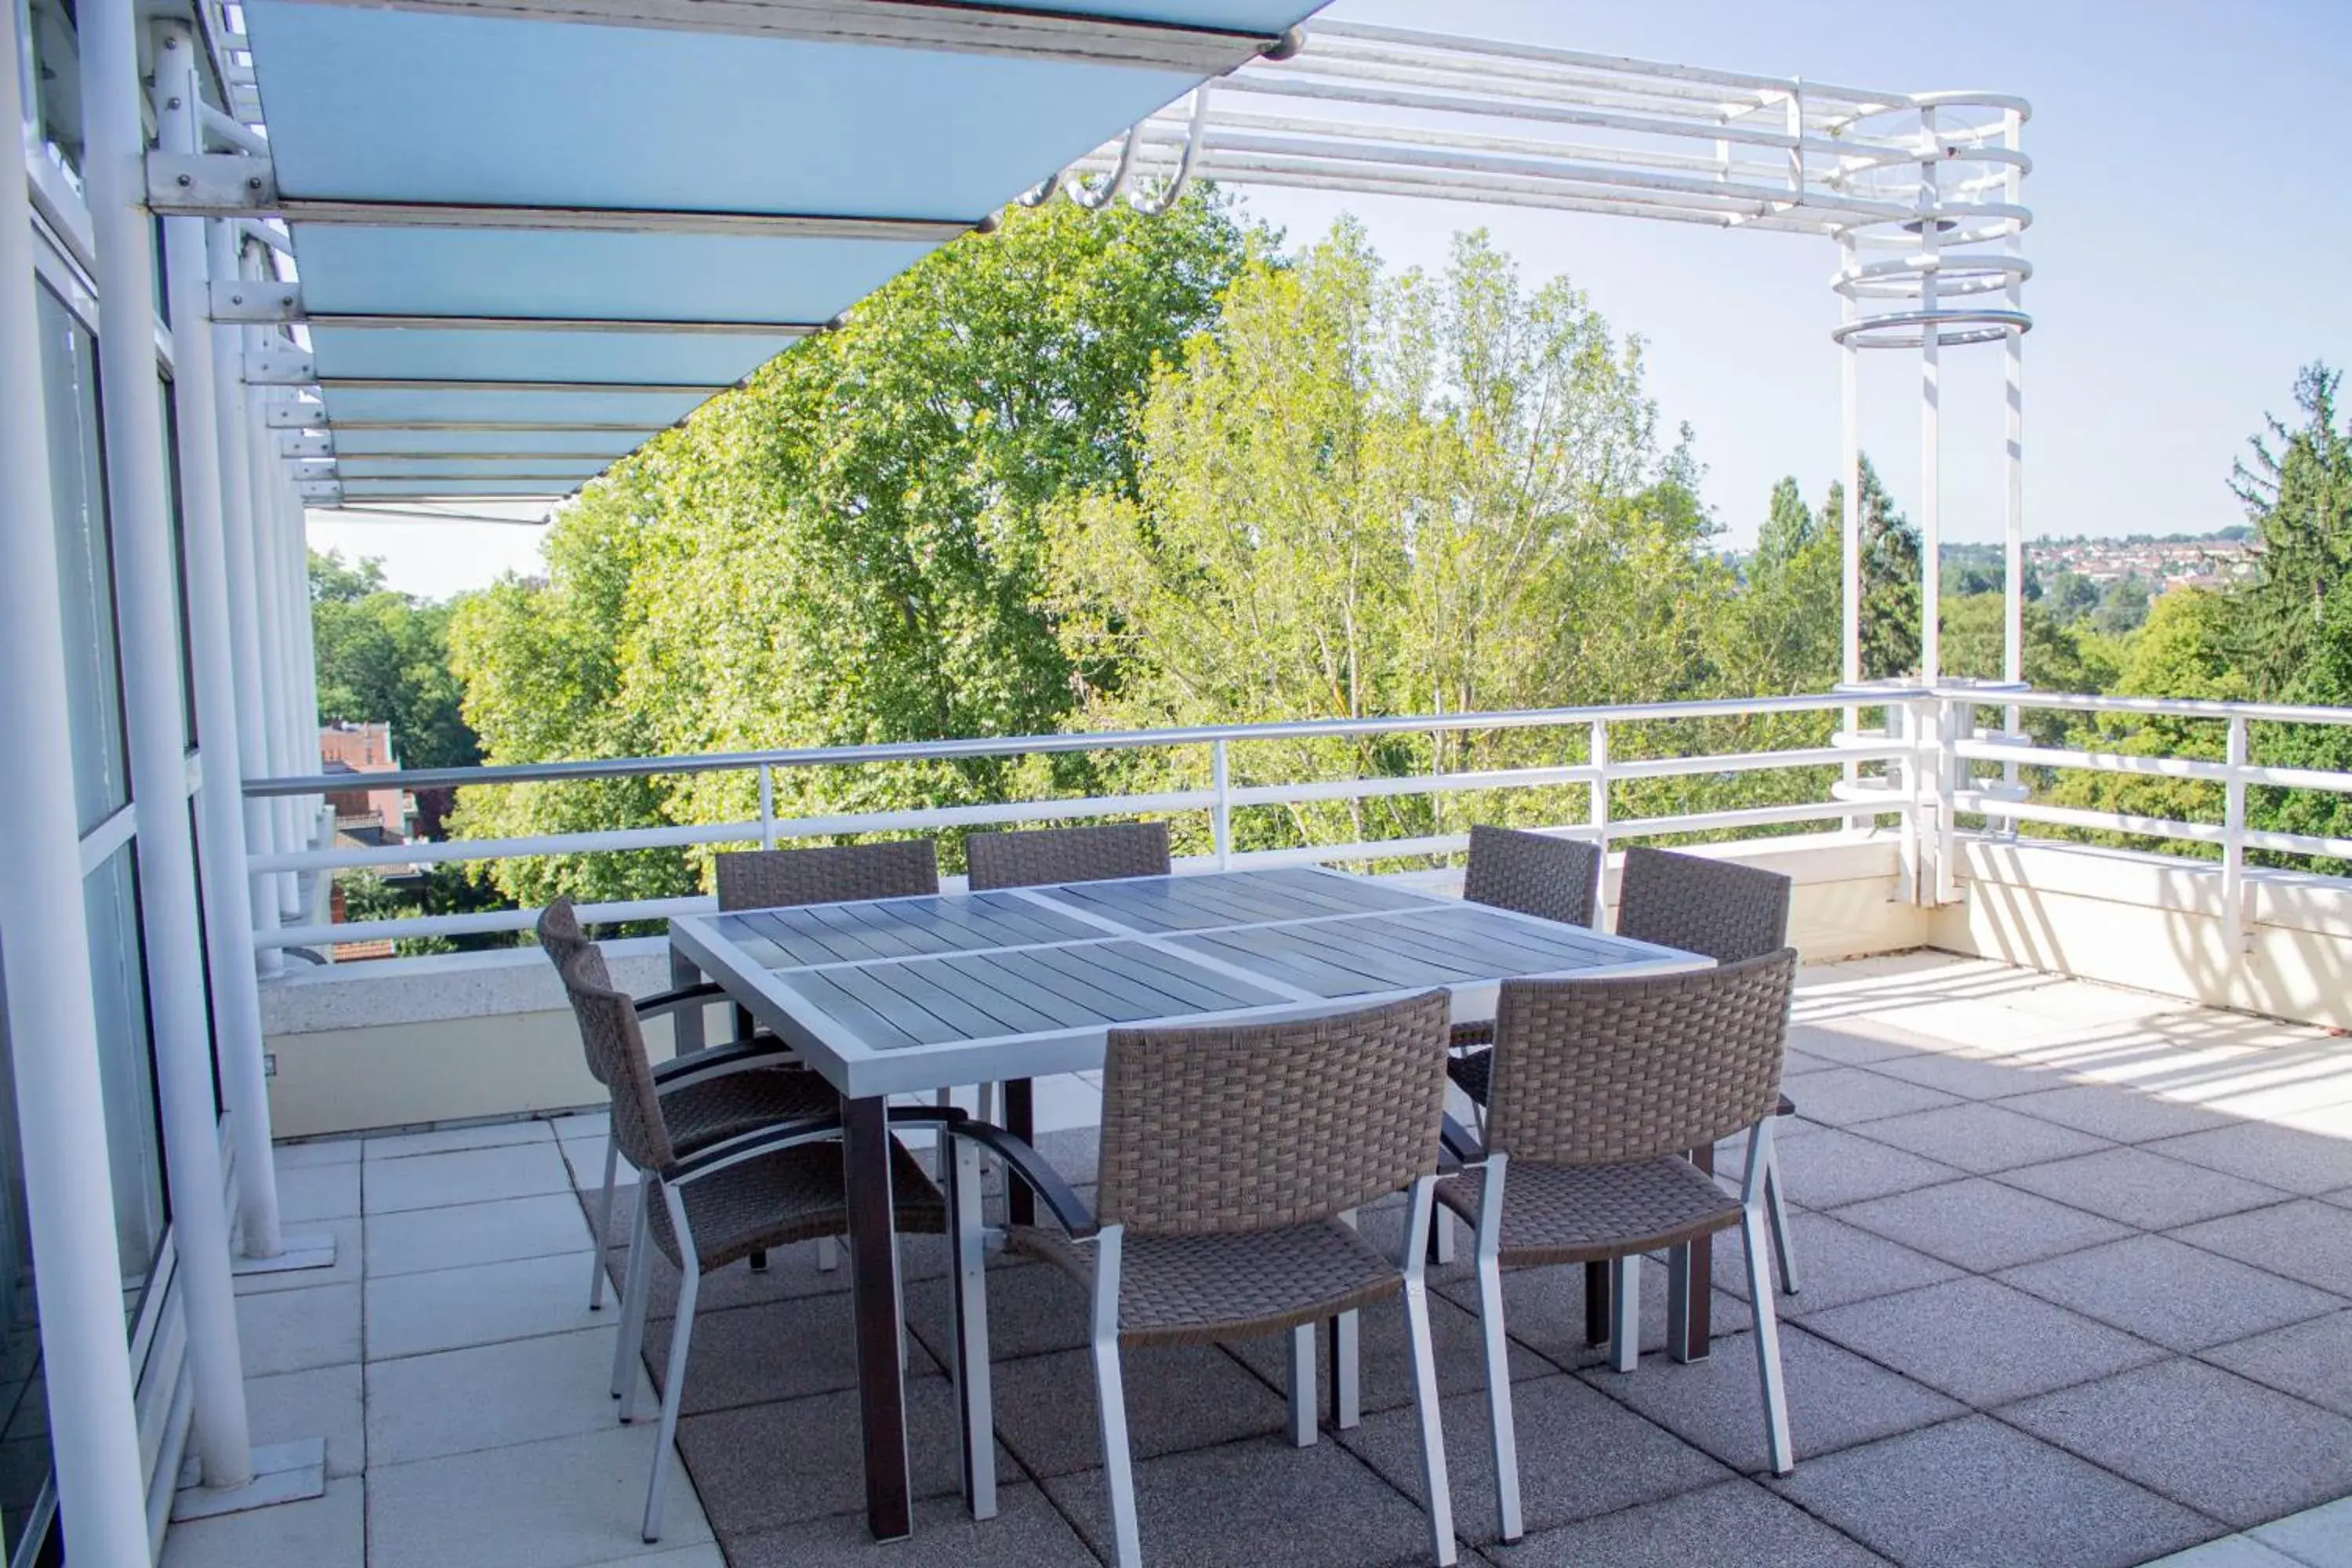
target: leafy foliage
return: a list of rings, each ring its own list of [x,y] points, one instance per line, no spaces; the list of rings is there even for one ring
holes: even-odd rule
[[[320,721],[389,722],[403,766],[431,768],[471,765],[481,758],[477,738],[461,713],[462,689],[450,667],[447,635],[455,606],[427,602],[385,587],[380,562],[368,558],[351,565],[334,552],[309,555]]]

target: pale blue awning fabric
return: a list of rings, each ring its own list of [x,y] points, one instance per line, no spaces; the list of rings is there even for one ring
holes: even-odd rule
[[[245,15],[279,198],[290,228],[316,375],[345,498],[560,496],[824,323],[928,251],[969,231],[1024,190],[1213,76],[1256,57],[1321,0],[1061,0],[1051,5],[809,0],[247,0]]]

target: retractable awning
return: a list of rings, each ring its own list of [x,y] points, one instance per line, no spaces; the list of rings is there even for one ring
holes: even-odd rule
[[[301,322],[310,342],[247,353],[247,380],[294,388],[270,415],[312,500],[562,496],[940,245],[986,225],[1008,200],[1209,78],[1285,47],[1285,37],[1320,0],[1066,0],[1051,7],[921,0],[246,0],[250,89],[232,79],[231,109],[265,125],[269,174],[226,204],[286,221],[299,287],[254,317]],[[223,159],[205,158],[208,188],[224,188]]]

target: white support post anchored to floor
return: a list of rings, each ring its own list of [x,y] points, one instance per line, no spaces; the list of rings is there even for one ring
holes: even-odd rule
[[[121,1321],[123,1283],[116,1246],[97,1023],[87,942],[64,641],[28,203],[19,149],[0,181],[0,799],[7,800],[11,829],[0,842],[0,940],[10,967],[5,996],[26,1212],[31,1237],[52,1455],[60,1510],[71,1518],[77,1560],[96,1563],[146,1563],[152,1545],[132,1376],[123,1335],[94,1329]],[[0,26],[0,126],[23,124],[17,32],[13,21]]]

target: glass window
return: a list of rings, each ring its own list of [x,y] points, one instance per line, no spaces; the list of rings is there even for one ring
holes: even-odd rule
[[[36,289],[57,529],[78,810],[85,832],[130,800],[119,673],[94,338],[53,293],[44,287]]]
[[[46,146],[58,164],[78,174],[82,159],[81,118],[79,53],[73,9],[67,0],[31,0],[22,16],[29,45],[25,99],[36,146]]]
[[[176,408],[172,380],[159,377],[166,498],[172,536],[178,617],[184,749],[194,751],[199,742],[196,713],[187,544],[177,446]]]
[[[99,1040],[100,1069],[106,1115],[119,1254],[126,1290],[126,1313],[133,1313],[161,1244],[166,1218],[133,852],[127,845],[85,879],[84,890]]]
[[[0,1556],[14,1556],[51,1469],[33,1265],[5,1007],[0,1005]],[[5,1001],[5,975],[0,975],[0,1001]]]

